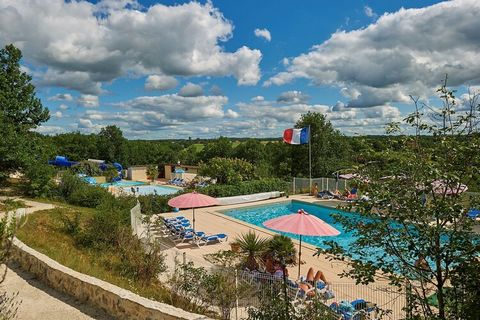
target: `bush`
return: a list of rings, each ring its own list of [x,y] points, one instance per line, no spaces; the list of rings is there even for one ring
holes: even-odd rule
[[[107,190],[99,186],[89,185],[74,174],[70,172],[65,172],[62,176],[61,181],[57,189],[58,195],[68,203],[85,207],[94,208],[100,205],[105,200],[111,199],[114,197]]]
[[[76,173],[84,174],[88,176],[99,176],[103,174],[103,173],[98,164],[84,160],[83,160],[73,167],[72,166],[72,170]]]
[[[141,205],[141,210],[142,214],[149,215],[167,212],[171,211],[171,207],[168,205],[168,201],[174,196],[171,195],[142,195],[137,198]]]
[[[276,191],[288,191],[288,183],[280,179],[263,179],[261,180],[257,180],[241,182],[234,185],[228,185],[214,184],[204,188],[200,189],[199,192],[209,195],[213,197],[225,197],[243,195],[265,192]]]
[[[25,184],[25,191],[29,196],[38,197],[47,197],[51,195],[54,188],[53,177],[55,170],[51,166],[36,162],[25,168],[25,176],[28,180],[28,183]]]
[[[113,248],[117,247],[122,233],[126,230],[131,233],[130,218],[130,209],[135,206],[135,201],[134,197],[125,197],[117,198],[111,197],[109,198],[104,198],[102,202],[94,212],[93,217],[87,223],[86,227],[79,234],[76,239],[78,243],[86,247],[92,247],[98,249]]]
[[[126,229],[119,233],[117,248],[120,257],[120,261],[115,267],[117,271],[120,275],[143,283],[147,283],[156,278],[159,273],[166,271],[165,256],[161,252],[160,245],[155,242],[149,244],[147,249],[137,237],[131,234],[130,230]]]

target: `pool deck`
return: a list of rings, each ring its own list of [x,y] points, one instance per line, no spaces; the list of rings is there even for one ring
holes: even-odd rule
[[[186,243],[177,245],[164,243],[168,266],[171,271],[176,261],[182,261],[184,255],[187,261],[193,261],[196,266],[212,267],[211,263],[204,259],[204,255],[222,250],[230,250],[230,243],[234,241],[236,237],[251,230],[264,237],[271,237],[276,233],[248,223],[225,215],[219,211],[250,206],[258,206],[295,200],[327,206],[334,208],[342,203],[335,200],[320,200],[311,196],[303,195],[295,195],[288,198],[284,197],[249,203],[195,209],[196,220],[195,229],[209,234],[224,233],[229,236],[228,241],[199,247],[193,244]],[[317,251],[314,245],[302,242],[302,262],[300,275],[305,276],[311,266],[315,271],[320,270],[326,275],[327,282],[344,285],[345,290],[343,298],[351,301],[358,298],[373,301],[378,298],[378,293],[373,293],[365,287],[360,291],[355,288],[354,280],[340,277],[340,273],[348,268],[345,262],[337,261],[329,261],[325,255],[313,256]],[[184,216],[192,222],[192,210],[181,210],[183,211],[161,214],[161,216],[166,217]],[[289,266],[288,271],[290,279],[298,279],[298,266]],[[393,308],[398,310],[393,313],[400,312],[402,301],[398,301],[393,303],[399,305]],[[375,283],[379,285],[388,285],[385,280],[380,279]],[[299,241],[292,238],[298,250]]]

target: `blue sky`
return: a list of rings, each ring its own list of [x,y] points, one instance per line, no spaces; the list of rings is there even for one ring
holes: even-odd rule
[[[51,111],[52,119],[37,130],[50,134],[71,131],[96,132],[104,125],[115,124],[121,127],[127,137],[145,139],[231,136],[271,137],[280,136],[284,129],[293,125],[300,115],[307,111],[322,112],[344,134],[382,134],[386,123],[400,120],[412,109],[408,95],[419,96],[424,103],[435,104],[434,93],[446,72],[463,100],[467,86],[476,91],[480,80],[479,59],[480,40],[478,36],[480,3],[473,0],[460,0],[448,2],[428,1],[238,1],[220,0],[211,2],[126,0],[80,1],[46,0],[29,2],[25,0],[1,0],[0,5],[0,46],[13,42],[23,50],[23,66],[34,78],[38,95]]]

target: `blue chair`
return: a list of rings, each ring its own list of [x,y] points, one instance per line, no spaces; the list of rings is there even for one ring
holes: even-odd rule
[[[228,240],[228,235],[220,233],[221,234],[208,235],[210,236],[205,235],[199,239],[199,244],[207,245],[207,244],[220,242],[224,242]]]
[[[480,218],[480,209],[477,209],[473,208],[468,211],[467,216],[468,217],[473,219]]]

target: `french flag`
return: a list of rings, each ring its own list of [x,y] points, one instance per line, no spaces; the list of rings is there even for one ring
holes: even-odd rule
[[[297,145],[300,144],[308,144],[309,140],[309,129],[310,128],[307,127],[299,129],[290,128],[285,130],[283,136],[283,140],[285,143]]]

